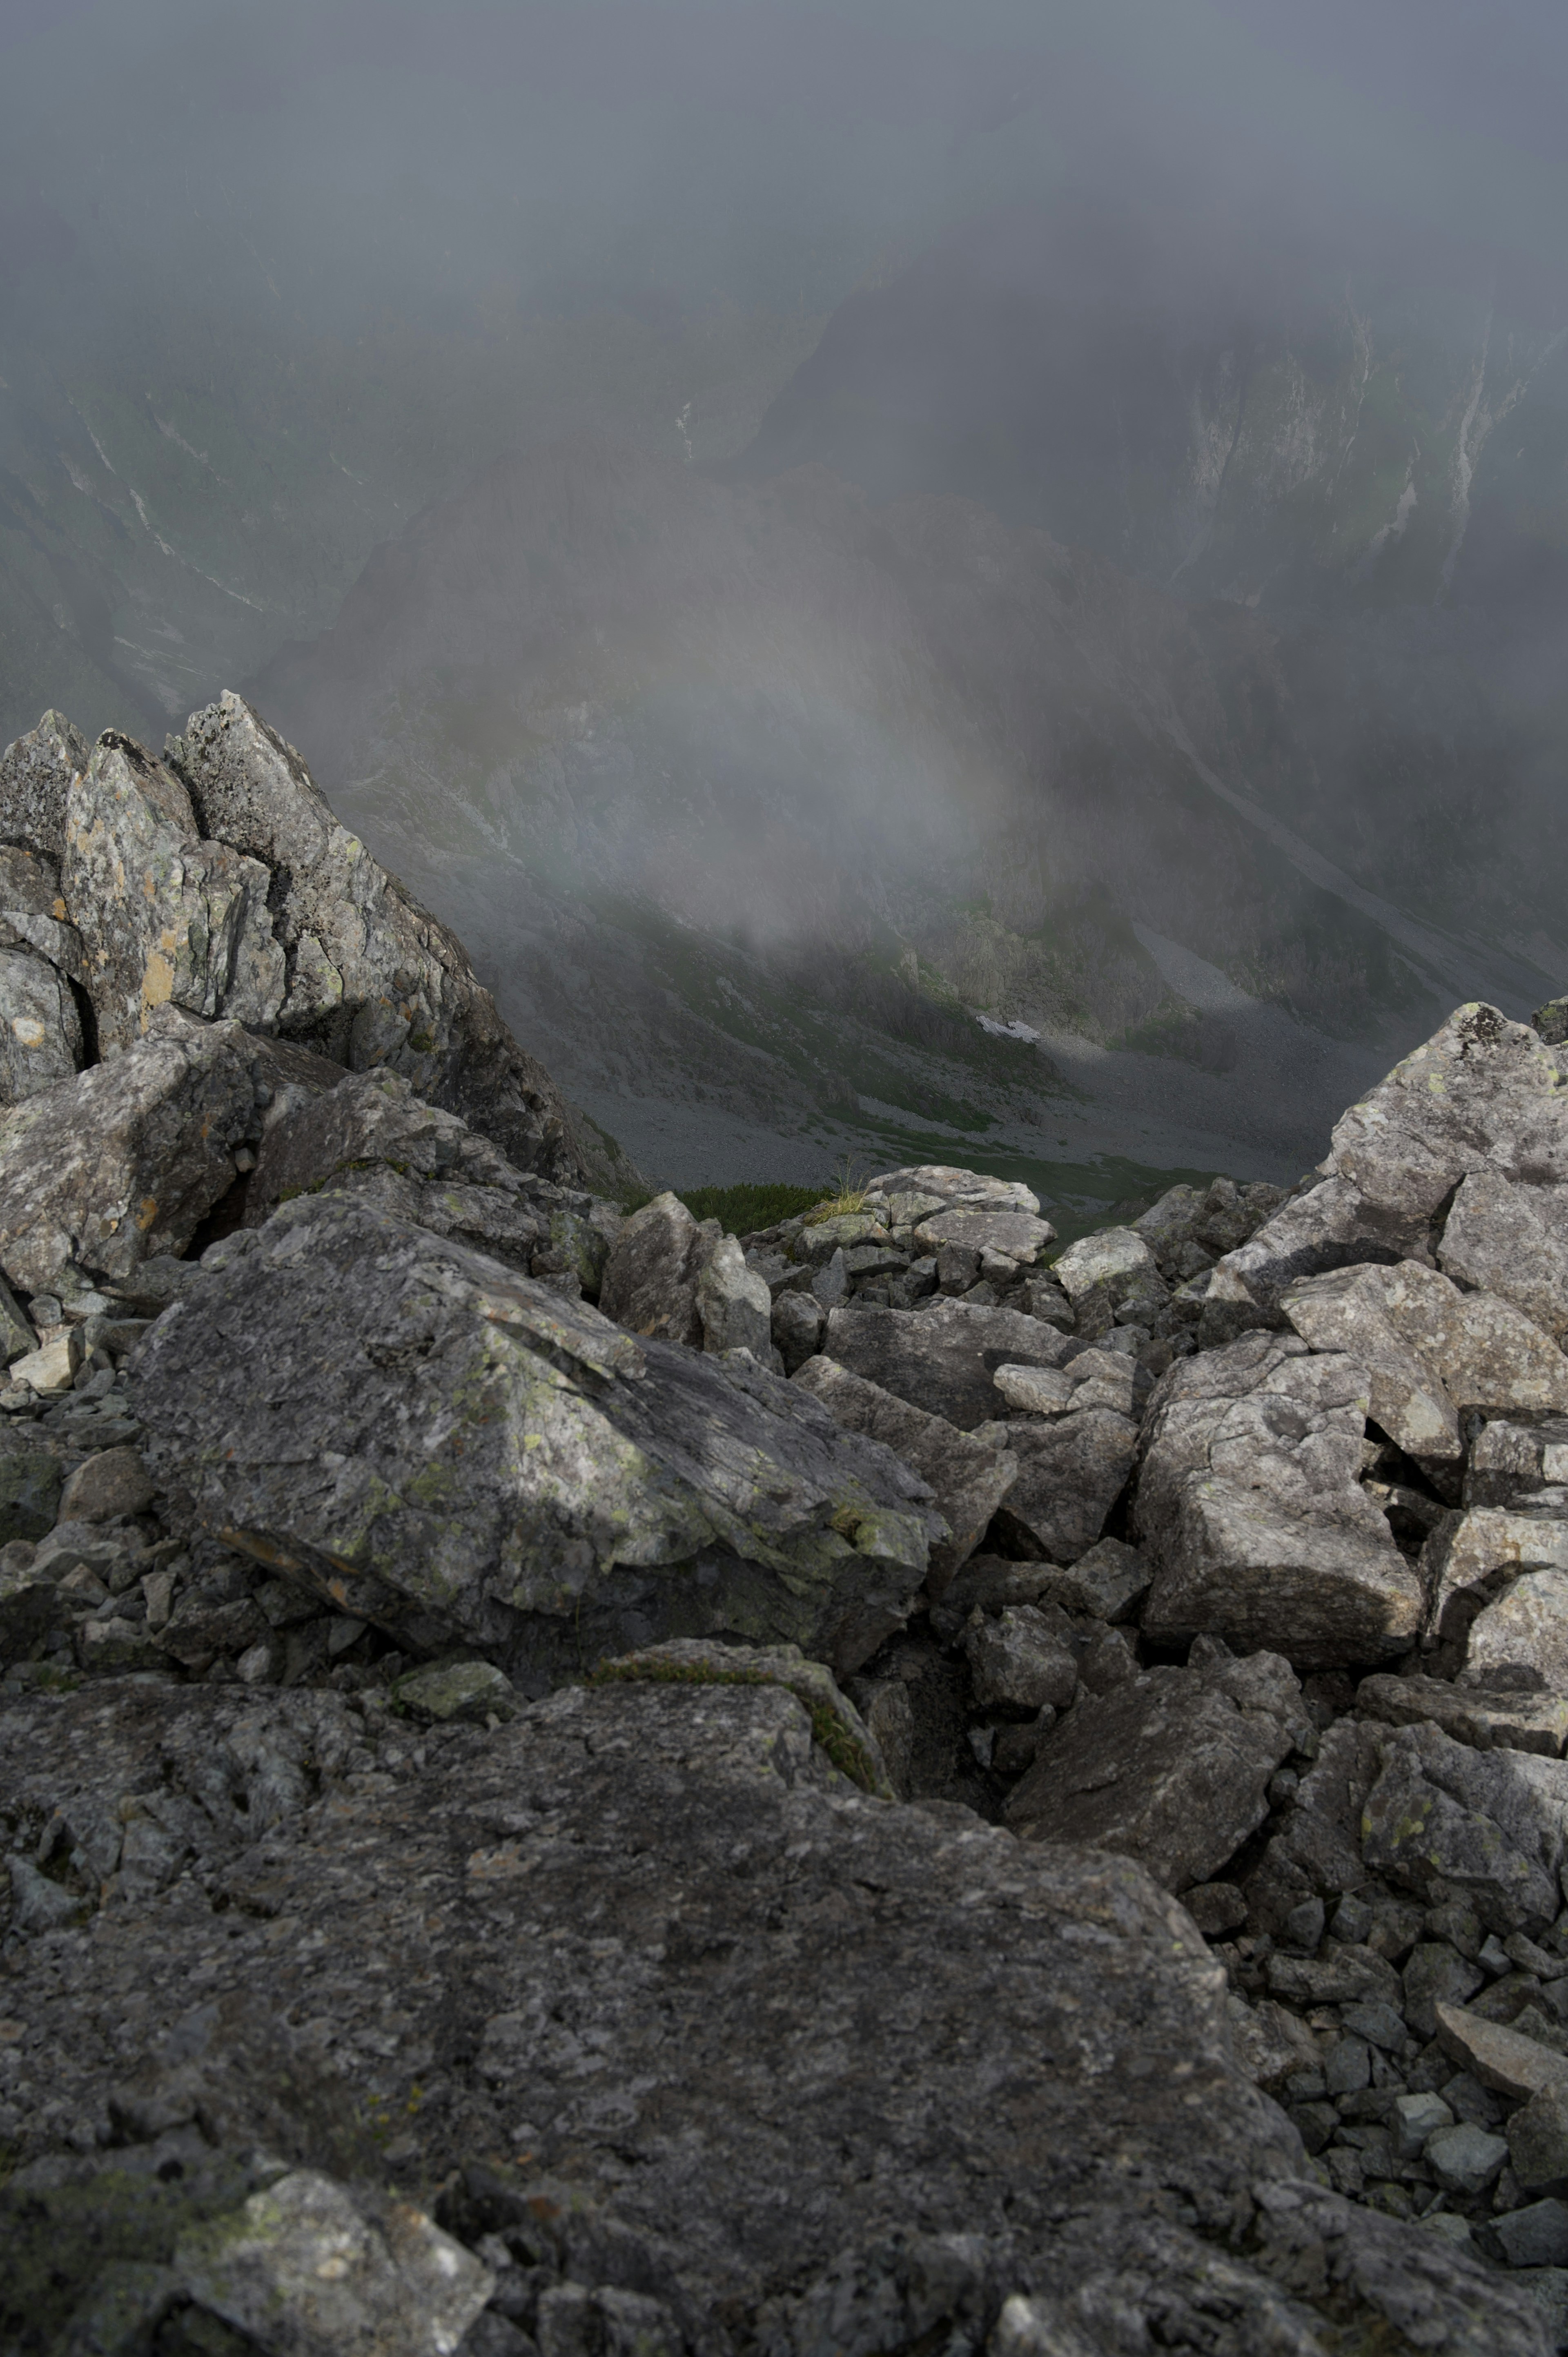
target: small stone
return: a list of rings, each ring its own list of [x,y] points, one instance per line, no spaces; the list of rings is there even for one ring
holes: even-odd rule
[[[336,1657],[351,1648],[366,1631],[367,1622],[355,1615],[335,1615],[329,1623],[328,1632],[328,1648],[329,1655]]]
[[[1324,2063],[1326,2091],[1330,2097],[1353,2093],[1369,2086],[1371,2073],[1371,2051],[1363,2040],[1352,2034],[1339,2037],[1330,2049]]]
[[[66,1480],[60,1498],[60,1518],[94,1523],[142,1512],[151,1504],[155,1492],[138,1451],[129,1447],[103,1450],[87,1458]]]
[[[1396,2097],[1389,2114],[1393,2151],[1400,2159],[1412,2160],[1420,2158],[1428,2137],[1439,2129],[1454,2125],[1454,2114],[1436,2093],[1427,2092]]]
[[[1000,1705],[1036,1710],[1045,1704],[1060,1710],[1070,1703],[1078,1684],[1078,1672],[1065,1621],[1059,1629],[1047,1613],[1033,1606],[1007,1607],[995,1621],[985,1620],[966,1633],[964,1650],[970,1664],[975,1696],[983,1707]]]
[[[1506,2139],[1464,2121],[1451,2127],[1437,2130],[1427,2142],[1423,2155],[1444,2191],[1473,2197],[1485,2191],[1496,2179],[1509,2156]]]
[[[1150,1584],[1153,1568],[1142,1552],[1114,1538],[1101,1538],[1067,1569],[1052,1569],[1042,1595],[1069,1612],[1083,1614],[1115,1624],[1128,1618]]]
[[[1046,1367],[1004,1365],[997,1368],[993,1379],[1006,1405],[1018,1412],[1038,1415],[1061,1414],[1072,1402],[1075,1385],[1066,1371]]]
[[[394,1700],[421,1716],[441,1722],[455,1720],[481,1721],[491,1713],[505,1719],[516,1715],[518,1694],[502,1672],[492,1664],[475,1659],[424,1666],[400,1678],[392,1688]]]
[[[1486,2086],[1506,2096],[1527,2099],[1547,2087],[1568,2085],[1568,2058],[1502,2025],[1487,2021],[1457,2006],[1439,2001],[1435,2007],[1436,2032],[1448,2054]]]
[[[1556,2199],[1546,2199],[1514,2211],[1496,2220],[1493,2230],[1510,2267],[1568,2266],[1568,2205]]]
[[[1512,1961],[1501,1940],[1494,1933],[1489,1933],[1484,1941],[1477,1953],[1477,1961],[1487,1975],[1495,1979],[1509,1972]]]
[[[1386,2051],[1398,2054],[1406,2043],[1407,2032],[1403,2019],[1390,2005],[1375,2002],[1362,2002],[1344,2006],[1341,2018],[1346,2029]]]
[[[1568,2181],[1568,2085],[1544,2088],[1512,2113],[1507,2126],[1511,2167],[1521,2187],[1531,2189]]]
[[[1300,1903],[1289,1911],[1279,1936],[1279,1946],[1292,1953],[1308,1955],[1315,1954],[1323,1938],[1326,1920],[1326,1911],[1322,1899],[1315,1897]]]
[[[1248,1907],[1244,1894],[1233,1884],[1219,1881],[1196,1885],[1181,1894],[1181,1901],[1207,1939],[1214,1939],[1240,1927],[1247,1920]]]
[[[271,1681],[273,1674],[273,1646],[269,1640],[261,1640],[242,1652],[235,1663],[236,1674],[241,1683],[250,1685],[264,1684]]]
[[[13,1361],[8,1372],[13,1384],[23,1383],[38,1395],[49,1398],[61,1397],[72,1391],[76,1374],[82,1362],[83,1351],[80,1330],[69,1327],[38,1350]]]
[[[170,1615],[177,1576],[171,1571],[164,1570],[143,1576],[141,1586],[147,1608],[147,1626],[154,1631],[166,1627]]]
[[[1351,1894],[1340,1899],[1331,1926],[1334,1938],[1338,1942],[1359,1944],[1365,1943],[1373,1924],[1373,1910],[1365,1901]]]
[[[1338,2126],[1338,2115],[1332,2104],[1323,2101],[1311,2101],[1294,2104],[1289,2109],[1289,2115],[1301,2136],[1308,2154],[1315,2157],[1322,2152]]]

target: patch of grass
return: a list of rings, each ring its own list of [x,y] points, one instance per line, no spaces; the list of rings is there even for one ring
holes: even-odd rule
[[[678,1190],[679,1198],[697,1220],[717,1219],[725,1232],[741,1236],[768,1228],[811,1210],[823,1200],[824,1187],[770,1183],[744,1183],[725,1187],[711,1186]]]
[[[846,1156],[835,1175],[832,1190],[808,1216],[808,1224],[816,1225],[839,1217],[857,1214],[865,1210],[866,1187],[856,1179],[850,1158]]]

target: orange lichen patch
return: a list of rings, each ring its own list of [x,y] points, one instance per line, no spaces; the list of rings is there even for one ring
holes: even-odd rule
[[[135,1225],[140,1232],[146,1233],[153,1224],[157,1215],[158,1206],[156,1199],[149,1196],[143,1200],[135,1218]]]
[[[145,1030],[147,1012],[155,1006],[167,1003],[172,996],[175,979],[175,967],[170,958],[160,949],[152,952],[147,958],[142,983],[143,1027]]]
[[[52,905],[53,917],[58,922],[69,922],[69,915],[66,902],[62,896],[56,896]]]

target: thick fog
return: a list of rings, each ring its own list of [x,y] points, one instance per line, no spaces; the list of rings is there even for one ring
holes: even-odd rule
[[[1189,1161],[1262,1091],[1296,1101],[1256,1151],[1296,1157],[1331,1100],[1455,995],[1485,992],[1518,1013],[1566,980],[1563,653],[1568,632],[1568,22],[1559,8],[1439,0],[748,0],[392,5],[391,0],[10,0],[0,27],[0,738],[54,706],[157,740],[225,685],[246,688],[298,742],[345,813],[460,925],[512,1014],[603,1111],[632,1084],[603,1041],[658,983],[680,1018],[630,1058],[784,1130],[756,1060],[783,1057],[806,1095],[886,1105],[902,1082],[819,1071],[818,1035],[863,1017],[893,1055],[957,1056],[975,1014],[1045,1035],[1090,1091],[1116,1083],[1173,1154],[1170,1103],[1202,1103],[1183,1132]],[[938,1122],[1014,1120],[995,1071]]]

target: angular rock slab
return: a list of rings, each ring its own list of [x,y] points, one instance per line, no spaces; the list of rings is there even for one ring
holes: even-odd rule
[[[1542,1508],[1474,1507],[1444,1515],[1422,1549],[1421,1572],[1429,1599],[1428,1626],[1434,1631],[1445,1631],[1456,1604],[1462,1611],[1476,1593],[1494,1591],[1508,1576],[1552,1570],[1568,1571],[1568,1515],[1548,1510],[1544,1501]]]
[[[851,1306],[832,1310],[822,1354],[966,1433],[994,1416],[999,1400],[993,1382],[997,1367],[1008,1363],[1057,1367],[1084,1346],[1020,1311],[943,1298],[917,1312]]]
[[[1174,1891],[1213,1878],[1269,1813],[1268,1781],[1306,1725],[1298,1682],[1280,1657],[1260,1652],[1242,1662],[1221,1662],[1196,1669],[1162,1667],[1108,1694],[1086,1698],[1040,1742],[1036,1760],[1007,1803],[1006,1821],[1029,1840],[1082,1845],[1135,1857],[1164,1887]]]
[[[93,1279],[126,1283],[142,1261],[184,1253],[199,1223],[236,1182],[238,1149],[261,1137],[266,1114],[256,1092],[330,1083],[338,1073],[319,1060],[254,1037],[237,1023],[203,1024],[167,1006],[152,1016],[148,1031],[127,1053],[34,1095],[0,1116],[0,1264],[11,1284],[25,1294],[78,1292]]]
[[[570,1109],[542,1066],[519,1046],[475,976],[462,945],[339,823],[301,759],[242,699],[229,692],[190,718],[182,737],[169,740],[170,759],[200,812],[204,832],[269,871],[282,888],[274,894],[274,928],[287,982],[277,1020],[284,1033],[355,1070],[387,1065],[406,1078],[420,1097],[453,1112],[498,1143],[514,1165],[570,1184],[581,1181],[585,1150]]]
[[[1359,2213],[1312,2184],[1289,2123],[1245,2081],[1230,2050],[1221,1976],[1183,1912],[1130,1860],[1015,1841],[1001,1830],[848,1794],[822,1775],[805,1709],[779,1689],[634,1687],[560,1694],[491,1736],[463,1730],[422,1770],[401,1744],[373,1784],[349,1765],[367,1728],[336,1696],[314,1696],[317,1797],[302,1776],[287,1819],[238,1857],[219,1844],[218,1816],[192,1812],[187,1880],[111,1907],[38,1972],[6,1981],[34,2071],[58,2102],[57,2134],[92,2120],[132,2068],[107,2007],[81,2003],[82,1987],[158,1986],[160,2014],[254,2012],[259,1986],[279,2014],[323,2020],[386,2116],[411,2121],[423,2181],[478,2158],[529,2151],[536,2175],[504,2173],[584,2245],[569,2271],[580,2286],[617,2279],[608,2258],[705,2330],[699,2350],[859,2348],[983,2345],[1007,2299],[1027,2294],[1101,2352],[1175,2312],[1195,2348],[1215,2300],[1268,2337],[1230,2344],[1309,2353],[1339,2328],[1386,2340],[1396,2318],[1446,2357],[1538,2357],[1509,2286],[1410,2229]],[[74,1824],[84,1784],[113,1801],[174,1752],[194,1771],[225,1750],[267,1759],[300,1698],[104,1690],[0,1711],[0,1782]],[[275,2106],[249,2113],[245,2073],[223,2083],[229,2140],[279,2148]],[[48,2130],[35,2113],[25,2128],[29,2159]]]
[[[998,1506],[1012,1489],[1018,1471],[1018,1458],[1009,1451],[961,1432],[943,1418],[929,1415],[828,1358],[819,1355],[808,1359],[791,1379],[822,1404],[845,1430],[863,1433],[890,1448],[929,1484],[951,1535],[932,1544],[926,1594],[937,1602],[984,1534]]]
[[[878,1443],[845,1434],[810,1396],[737,1353],[724,1361],[630,1337],[592,1308],[349,1197],[326,1194],[285,1205],[266,1226],[210,1248],[200,1275],[139,1347],[136,1390],[151,1475],[189,1518],[424,1652],[455,1641],[478,1646],[538,1691],[610,1655],[681,1635],[792,1641],[842,1671],[855,1668],[904,1618],[926,1575],[929,1540],[943,1533],[924,1485]]]
[[[1364,1663],[1406,1650],[1422,1627],[1423,1598],[1420,1577],[1396,1548],[1385,1520],[1358,1481],[1370,1387],[1365,1370],[1345,1354],[1309,1357],[1299,1340],[1261,1332],[1176,1364],[1157,1387],[1146,1418],[1133,1514],[1136,1531],[1157,1565],[1144,1616],[1144,1628],[1160,1642],[1176,1642],[1205,1631],[1248,1651],[1267,1647],[1304,1669]]]

